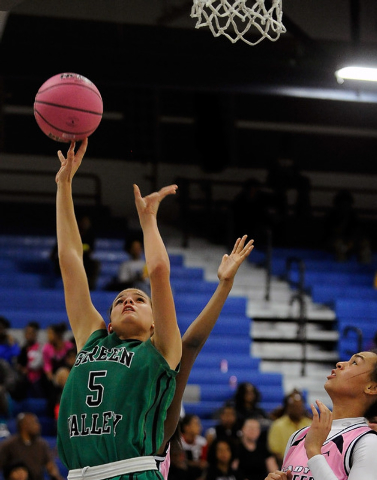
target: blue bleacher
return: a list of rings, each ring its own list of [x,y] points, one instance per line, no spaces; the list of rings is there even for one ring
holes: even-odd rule
[[[230,296],[227,301],[209,339],[204,346],[195,363],[190,376],[189,383],[198,385],[202,392],[202,402],[185,409],[196,408],[203,421],[214,415],[213,408],[218,409],[224,401],[234,395],[234,388],[230,384],[230,377],[237,377],[237,383],[247,381],[256,385],[262,393],[262,400],[267,410],[274,408],[281,403],[282,394],[282,375],[276,374],[260,373],[260,359],[250,357],[250,332],[251,320],[246,315],[246,298]],[[23,328],[31,320],[39,321],[42,329],[53,323],[68,322],[61,279],[57,279],[53,274],[49,254],[55,243],[55,238],[33,237],[0,236],[0,313],[10,320],[13,328]],[[175,300],[179,326],[182,334],[204,307],[217,286],[217,282],[206,282],[203,268],[186,268],[184,264],[182,255],[170,255],[171,269],[171,282]],[[92,301],[99,312],[107,318],[107,311],[114,298],[115,292],[107,292],[102,289],[118,271],[120,262],[127,258],[127,254],[123,251],[123,240],[97,239],[95,256],[101,261],[101,269],[97,289],[91,292]],[[32,401],[15,403],[14,413],[24,410],[34,411],[41,419],[43,435],[54,439],[55,422],[50,419],[46,420],[43,402]],[[221,374],[220,363],[225,357],[228,363],[228,371]]]

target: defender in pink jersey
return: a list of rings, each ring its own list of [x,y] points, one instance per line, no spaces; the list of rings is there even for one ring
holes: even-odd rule
[[[288,442],[281,470],[269,474],[266,480],[375,480],[377,469],[377,435],[368,425],[365,415],[370,416],[373,411],[377,409],[377,350],[354,354],[348,362],[338,362],[335,368],[327,378],[325,388],[333,403],[333,409],[332,413],[322,402],[317,401],[318,410],[312,404],[313,420],[312,425],[293,434]]]

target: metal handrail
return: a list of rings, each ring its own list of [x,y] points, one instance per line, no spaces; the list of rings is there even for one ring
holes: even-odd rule
[[[303,260],[297,257],[288,257],[286,261],[286,276],[288,281],[292,284],[289,278],[289,273],[293,264],[298,263],[300,275],[299,274],[298,288],[297,292],[291,296],[289,304],[291,307],[296,302],[298,302],[300,307],[297,334],[297,340],[301,341],[302,349],[301,376],[306,376],[307,352],[307,324],[306,317],[305,284],[305,264]]]

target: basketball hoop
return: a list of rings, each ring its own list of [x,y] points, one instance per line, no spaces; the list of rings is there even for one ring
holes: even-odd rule
[[[271,6],[267,8],[264,0],[194,0],[191,12],[191,18],[197,18],[196,28],[208,26],[215,37],[225,35],[233,44],[241,39],[246,43],[250,45],[255,45],[267,38],[272,41],[276,41],[286,30],[282,22],[282,0],[273,0],[269,2]],[[254,42],[245,39],[244,36],[252,26],[262,36]],[[250,7],[246,6],[247,3],[255,3]]]

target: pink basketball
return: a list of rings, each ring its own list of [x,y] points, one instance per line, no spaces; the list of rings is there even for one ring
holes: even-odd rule
[[[90,80],[83,76],[75,73],[61,73],[50,78],[41,86],[36,95],[34,106],[34,113],[37,123],[41,129],[47,136],[56,141],[61,142],[80,141],[92,134],[98,126],[102,118],[103,110],[103,105],[102,98],[98,89]]]

